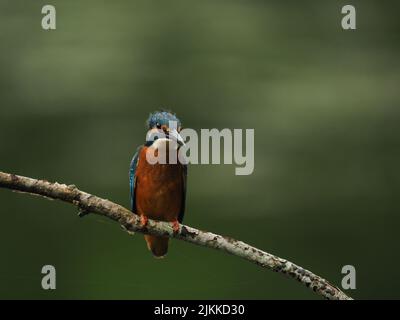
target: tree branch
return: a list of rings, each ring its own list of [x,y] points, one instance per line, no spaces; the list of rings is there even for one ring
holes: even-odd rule
[[[180,225],[178,232],[174,232],[171,224],[166,222],[156,221],[149,219],[146,226],[141,225],[139,217],[120,205],[79,190],[75,186],[49,182],[45,180],[39,180],[7,173],[0,172],[0,187],[33,194],[43,196],[47,198],[60,200],[66,202],[71,203],[78,207],[80,216],[84,215],[88,213],[93,213],[105,216],[119,223],[128,232],[138,232],[160,236],[164,236],[178,239],[202,246],[217,249],[245,259],[267,269],[284,274],[300,282],[322,296],[327,299],[344,300],[352,300],[347,295],[324,279],[305,269],[293,263],[258,249],[243,242],[209,232],[203,231],[184,225]]]

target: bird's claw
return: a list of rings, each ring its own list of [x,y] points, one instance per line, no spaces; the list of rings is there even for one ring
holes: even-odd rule
[[[172,222],[172,226],[173,232],[174,233],[176,234],[179,233],[180,227],[180,225],[178,221],[176,220]]]
[[[145,227],[148,223],[148,218],[146,216],[142,215],[140,215],[140,223],[142,227]]]

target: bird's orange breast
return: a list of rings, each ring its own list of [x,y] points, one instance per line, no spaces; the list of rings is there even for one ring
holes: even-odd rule
[[[138,165],[136,172],[136,206],[137,214],[147,216],[148,218],[165,221],[173,221],[177,220],[178,216],[182,209],[183,201],[183,167],[180,163],[174,164],[150,164],[146,159],[146,153],[149,147],[143,147],[140,153]]]

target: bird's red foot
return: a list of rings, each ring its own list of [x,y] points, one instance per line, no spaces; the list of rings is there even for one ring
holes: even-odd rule
[[[178,224],[180,223],[176,220],[172,222],[172,226],[174,234],[175,233],[179,233],[180,224]]]
[[[145,227],[148,223],[148,218],[146,216],[142,215],[140,215],[140,223],[142,227]]]

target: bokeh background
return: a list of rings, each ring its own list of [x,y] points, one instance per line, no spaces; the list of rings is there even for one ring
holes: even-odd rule
[[[348,1],[215,1],[211,0],[133,1],[58,1],[0,0],[0,170],[75,185],[84,190],[129,206],[128,166],[135,149],[145,138],[145,121],[150,111],[166,106],[177,113],[186,128],[255,128],[255,172],[249,176],[235,176],[232,165],[191,165],[189,173],[186,224],[237,238],[293,261],[340,285],[342,265],[351,264],[357,269],[357,289],[347,291],[354,298],[399,298],[400,275],[396,268],[400,261],[399,243],[400,131],[399,123],[400,83],[400,6],[398,1],[350,1],[357,8],[357,31],[341,30],[341,8]],[[152,258],[141,235],[129,236],[115,223],[94,215],[79,219],[73,206],[0,189],[0,298],[77,299],[280,299],[319,299],[311,291],[290,279],[224,253],[173,240],[167,258],[159,261]],[[48,292],[41,289],[41,267],[46,264],[55,265],[57,272],[57,290]],[[57,12],[57,31],[41,30],[41,7],[46,4],[55,5]]]

